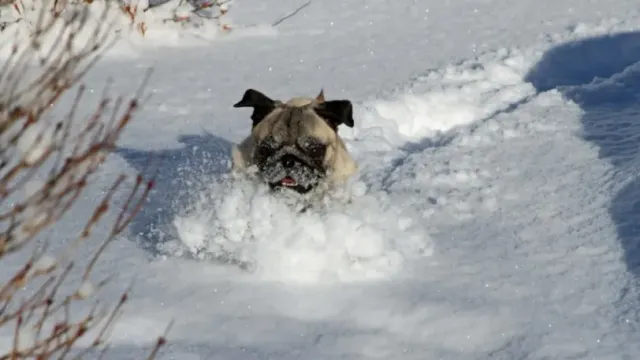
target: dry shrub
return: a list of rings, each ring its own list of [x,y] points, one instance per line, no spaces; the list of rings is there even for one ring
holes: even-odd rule
[[[166,24],[179,24],[183,27],[191,27],[202,28],[210,23],[215,24],[218,29],[226,32],[231,30],[231,25],[224,21],[224,17],[229,11],[231,0],[56,0],[48,1],[48,5],[43,6],[43,0],[0,0],[0,14],[5,16],[0,18],[0,31],[6,30],[12,25],[32,21],[33,15],[45,7],[47,11],[53,14],[61,14],[79,7],[90,6],[95,12],[106,6],[120,9],[119,14],[123,16],[118,20],[120,24],[136,31],[144,36],[150,26],[162,26]],[[123,26],[116,30],[121,31]]]
[[[32,35],[26,43],[12,45],[10,57],[4,61],[0,75],[0,270],[0,337],[9,333],[12,344],[0,345],[0,359],[59,359],[86,354],[96,350],[104,350],[109,333],[128,299],[128,288],[112,305],[102,304],[95,294],[108,283],[106,279],[95,279],[92,271],[104,250],[125,228],[140,209],[153,183],[138,176],[130,182],[124,174],[117,176],[93,209],[72,212],[74,221],[86,221],[77,234],[65,233],[68,241],[47,238],[46,233],[63,219],[69,218],[70,210],[100,173],[100,166],[115,146],[117,140],[138,109],[144,86],[127,103],[120,98],[114,101],[105,94],[87,116],[80,115],[85,104],[82,79],[113,41],[111,23],[106,8],[99,22],[88,21],[87,7],[80,6],[61,15],[42,10],[32,28]],[[67,114],[58,118],[52,114],[54,106],[67,94],[73,100]],[[79,246],[88,246],[91,251],[91,256],[78,258]],[[157,339],[149,358],[165,343],[164,336]],[[98,225],[107,231],[94,232]],[[60,255],[51,255],[54,246]]]

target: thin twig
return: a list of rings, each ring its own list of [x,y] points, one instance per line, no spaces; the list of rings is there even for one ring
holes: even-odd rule
[[[312,3],[312,0],[308,0],[308,1],[296,9],[292,12],[279,19],[272,24],[272,26],[276,27],[277,26],[284,21],[294,16],[300,11],[308,6]]]
[[[22,47],[14,46],[0,73],[0,209],[0,269],[4,269],[7,254],[22,253],[26,259],[22,266],[12,271],[0,285],[0,329],[13,331],[13,347],[0,355],[0,360],[32,358],[37,359],[65,359],[89,331],[99,329],[99,337],[78,355],[87,354],[105,342],[104,335],[113,327],[128,297],[129,288],[112,310],[98,310],[99,301],[87,312],[76,307],[97,291],[102,290],[109,278],[94,285],[89,281],[91,272],[105,248],[124,231],[136,214],[140,211],[153,182],[138,175],[123,207],[115,210],[117,216],[102,242],[93,245],[89,240],[94,229],[114,203],[116,192],[124,182],[124,177],[117,177],[93,211],[75,214],[74,220],[88,216],[80,233],[65,243],[66,247],[57,258],[42,257],[49,248],[46,242],[42,248],[36,239],[66,216],[89,185],[138,109],[151,72],[147,72],[140,88],[120,115],[119,99],[112,114],[106,114],[113,101],[107,97],[108,83],[92,114],[80,120],[80,106],[85,104],[83,78],[106,50],[116,43],[108,16],[109,2],[95,29],[88,29],[93,20],[85,16],[90,3],[83,0],[55,1],[56,8],[42,7],[31,29],[30,39]],[[49,121],[51,110],[75,86],[79,86],[70,106],[59,121]],[[76,278],[70,275],[79,260],[86,263],[80,285],[68,294],[61,289]],[[77,259],[74,249],[82,243],[98,247],[88,258]],[[74,5],[69,16],[61,17],[59,11],[70,4]],[[43,50],[41,46],[45,39],[54,42],[51,48]],[[31,178],[39,180],[29,185],[28,193],[24,193],[25,185]],[[31,9],[20,4],[21,17]],[[87,34],[78,40],[78,33]],[[35,178],[44,173],[44,179]]]

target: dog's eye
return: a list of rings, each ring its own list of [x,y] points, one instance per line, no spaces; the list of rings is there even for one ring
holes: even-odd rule
[[[268,156],[272,154],[275,150],[273,146],[271,146],[271,144],[262,142],[264,143],[262,143],[259,144],[256,150],[257,150],[257,154],[260,156]]]
[[[314,158],[318,158],[323,157],[325,153],[326,147],[323,143],[313,142],[305,145],[304,151],[307,155]]]
[[[256,151],[258,156],[266,157],[270,155],[277,150],[280,146],[273,137],[269,137],[267,138],[266,138],[257,145]]]
[[[262,143],[260,144],[259,144],[256,150],[257,150],[257,155],[262,156],[266,156],[270,155],[273,151],[273,150],[268,144]]]

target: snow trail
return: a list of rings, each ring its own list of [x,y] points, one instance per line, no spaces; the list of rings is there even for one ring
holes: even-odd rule
[[[562,83],[555,76],[570,73],[555,60],[539,67],[555,49],[603,34],[639,29],[635,3],[619,0],[615,5],[591,2],[523,2],[514,14],[512,2],[496,0],[483,2],[416,2],[403,9],[372,1],[355,10],[342,1],[314,8],[266,34],[217,43],[215,48],[146,54],[131,50],[131,59],[110,59],[101,70],[120,73],[122,89],[133,88],[141,68],[150,63],[159,66],[152,99],[122,140],[122,146],[105,166],[110,169],[143,169],[150,153],[165,160],[148,206],[130,228],[133,241],[116,242],[97,269],[106,274],[117,268],[116,283],[137,282],[131,303],[112,334],[114,358],[131,359],[170,321],[176,320],[170,339],[172,343],[160,359],[298,358],[491,359],[620,359],[638,352],[638,304],[634,268],[632,217],[637,157],[633,151],[637,52],[629,51],[625,59],[605,57],[606,73],[585,65],[578,82]],[[331,82],[327,97],[354,100],[356,128],[340,130],[362,169],[342,193],[327,199],[324,210],[295,217],[284,201],[265,195],[263,187],[226,181],[230,142],[240,140],[249,131],[248,115],[229,108],[246,87],[260,88],[274,97],[314,93]],[[622,141],[616,137],[618,129],[601,139],[599,122],[605,118],[613,125],[622,119],[630,136]],[[276,10],[258,3],[239,7],[252,21]],[[255,262],[249,272],[211,259],[222,255]],[[602,102],[614,89],[626,100],[618,103]],[[564,60],[570,65],[591,57],[579,52]],[[634,35],[618,43],[618,49],[634,49]],[[101,71],[89,80],[98,85],[105,75]],[[347,33],[358,37],[358,44],[344,40]],[[89,195],[83,200],[90,205],[96,196]],[[544,70],[536,77],[531,75],[537,67]],[[591,83],[595,74],[606,79]],[[607,16],[621,17],[594,23]]]
[[[296,342],[262,344],[260,352],[293,359],[302,352],[315,358],[357,349],[360,357],[403,354],[403,358],[423,358],[424,354],[448,358],[615,358],[631,334],[620,321],[619,295],[627,289],[629,276],[619,259],[622,253],[606,209],[610,193],[601,187],[608,182],[612,166],[598,160],[597,150],[581,139],[583,109],[553,90],[541,94],[525,78],[546,46],[489,52],[476,59],[426,74],[384,99],[358,103],[359,126],[343,133],[362,168],[355,184],[365,184],[370,206],[334,209],[333,218],[303,218],[294,223],[280,203],[264,196],[259,189],[239,186],[224,192],[210,186],[193,216],[180,214],[174,219],[179,226],[178,238],[186,245],[195,245],[214,253],[221,243],[202,241],[203,235],[214,233],[223,227],[263,226],[265,247],[253,247],[254,254],[266,268],[263,278],[284,284],[269,288],[248,274],[232,294],[223,295],[224,304],[238,296],[251,312],[282,316],[288,332],[305,334]],[[390,234],[372,254],[388,260],[391,240],[405,233],[396,228],[399,218],[383,212],[381,197],[411,217],[405,218],[425,236],[429,257],[415,259],[408,250],[394,267],[380,268],[364,262],[354,269],[328,255],[349,253],[343,242],[331,242],[336,216],[350,229],[350,222],[377,215],[375,224]],[[438,99],[450,105],[453,120],[449,123],[446,111],[430,111]],[[218,345],[229,356],[248,351],[244,344],[239,350]],[[255,243],[236,241],[240,254]],[[301,325],[313,318],[332,325]],[[388,281],[370,283],[372,271]],[[264,213],[273,215],[274,223],[259,222]],[[260,303],[244,292],[260,291]],[[345,325],[333,329],[334,323],[357,324],[357,331]],[[626,299],[626,306],[637,306],[635,299]],[[251,338],[269,330],[258,328]],[[325,240],[321,249],[312,241]],[[245,340],[226,340],[246,344]]]

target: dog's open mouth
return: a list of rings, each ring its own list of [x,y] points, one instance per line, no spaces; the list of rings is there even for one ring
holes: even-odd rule
[[[286,176],[278,181],[269,184],[272,189],[286,188],[302,194],[309,192],[313,187],[312,185],[302,186],[297,180],[290,176]]]
[[[281,185],[287,187],[294,187],[298,185],[297,181],[291,177],[289,176],[285,176],[280,182]]]

